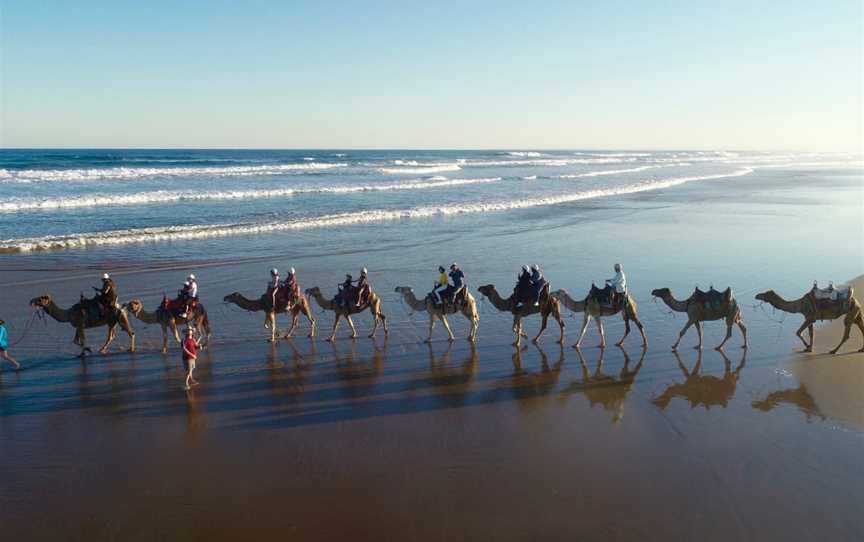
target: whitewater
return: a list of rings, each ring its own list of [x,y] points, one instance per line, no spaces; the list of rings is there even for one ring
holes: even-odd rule
[[[584,202],[597,199],[616,202],[640,193],[671,189],[692,182],[733,182],[761,168],[781,172],[783,167],[861,167],[861,156],[847,153],[754,153],[731,151],[568,151],[519,149],[503,151],[376,151],[334,150],[270,151],[199,150],[166,151],[150,150],[0,150],[0,252],[7,254],[134,247],[147,244],[162,255],[193,253],[206,243],[219,251],[266,250],[302,233],[304,242],[319,244],[335,237],[352,239],[352,243],[379,243],[391,228],[410,228],[420,242],[446,219],[447,228],[505,224],[536,208],[555,214],[577,213]],[[243,238],[242,245],[232,244],[231,238]]]

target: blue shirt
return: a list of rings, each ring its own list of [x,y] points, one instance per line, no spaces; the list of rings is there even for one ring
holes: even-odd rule
[[[0,348],[4,349],[4,350],[8,348],[8,340],[7,331],[5,327],[6,326],[0,326]]]
[[[458,289],[463,286],[464,273],[458,269],[450,272],[449,275],[453,282],[454,287]]]
[[[532,282],[536,284],[543,280],[543,276],[540,272],[536,270],[532,272],[531,278]]]

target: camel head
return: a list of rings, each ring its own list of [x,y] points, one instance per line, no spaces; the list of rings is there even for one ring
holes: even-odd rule
[[[45,308],[49,306],[52,302],[51,296],[46,294],[35,298],[31,299],[29,304],[33,307]]]
[[[485,296],[489,297],[491,293],[495,291],[495,286],[490,284],[488,285],[479,286],[478,291]]]
[[[320,296],[321,294],[320,288],[316,286],[316,287],[309,288],[305,290],[305,294],[308,296]]]
[[[765,302],[769,302],[773,299],[777,299],[777,295],[772,289],[767,291],[756,294],[755,299]]]
[[[234,292],[227,295],[223,298],[223,302],[235,302],[239,300],[241,295],[239,292]]]
[[[657,297],[663,298],[672,296],[671,295],[671,290],[668,288],[658,288],[660,289],[655,289],[651,291],[652,296]]]
[[[143,308],[143,302],[139,299],[133,299],[124,306],[136,316]]]

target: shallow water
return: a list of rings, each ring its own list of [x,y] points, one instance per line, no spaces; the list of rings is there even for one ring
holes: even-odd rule
[[[9,292],[2,309],[23,371],[0,370],[0,514],[5,534],[31,539],[255,538],[291,535],[304,539],[461,539],[850,540],[864,537],[861,405],[864,397],[860,335],[854,334],[839,357],[793,355],[800,317],[779,314],[755,302],[753,294],[769,287],[788,297],[798,296],[817,279],[823,284],[861,275],[864,265],[861,169],[806,167],[758,169],[746,176],[698,181],[658,190],[501,212],[442,216],[311,230],[0,255],[0,272]],[[636,335],[624,347],[599,350],[593,324],[581,354],[570,347],[582,318],[566,316],[567,347],[558,348],[554,323],[538,347],[511,348],[510,318],[481,301],[480,341],[474,350],[467,344],[465,319],[450,319],[459,340],[450,347],[439,325],[431,348],[421,343],[428,328],[424,314],[411,315],[392,290],[402,284],[423,291],[437,265],[457,258],[465,269],[472,289],[489,282],[507,291],[520,264],[540,262],[554,287],[581,293],[610,275],[612,262],[622,261],[651,344],[644,357]],[[158,355],[159,329],[134,321],[141,351],[133,355],[121,352],[129,340],[121,335],[110,355],[76,361],[68,325],[31,318],[27,300],[50,291],[62,307],[75,302],[106,267],[117,277],[123,300],[140,296],[150,309],[192,269],[201,279],[202,297],[215,327],[214,346],[199,362],[201,386],[185,394],[176,346],[168,357]],[[349,340],[344,326],[335,345],[303,338],[268,345],[262,317],[220,303],[229,290],[259,295],[273,265],[298,267],[302,287],[317,285],[330,292],[343,273],[367,265],[392,326],[389,338]],[[667,350],[685,321],[651,300],[650,290],[666,285],[680,296],[711,285],[732,288],[742,306],[752,345],[744,357],[737,329],[724,356],[708,348],[699,358],[692,329],[678,357]],[[717,321],[704,326],[707,347],[718,343],[726,330]],[[620,320],[608,319],[605,330],[611,343],[624,332]],[[825,351],[837,330],[821,332],[817,350]],[[322,334],[332,325],[331,317],[316,310]],[[361,334],[372,327],[366,314],[356,319]]]

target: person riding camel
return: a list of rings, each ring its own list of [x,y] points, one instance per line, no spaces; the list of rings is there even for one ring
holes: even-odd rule
[[[517,279],[517,282],[514,288],[514,293],[513,295],[517,305],[523,304],[526,300],[528,293],[531,288],[531,273],[528,265],[523,265]]]
[[[274,268],[270,269],[271,281],[267,285],[266,295],[272,304],[271,306],[275,308],[276,306],[276,296],[279,289],[280,283],[278,269]]]
[[[183,305],[183,311],[180,315],[181,318],[187,318],[194,310],[194,306],[197,302],[198,294],[198,288],[197,279],[194,274],[189,274],[183,288],[180,292],[178,299]]]
[[[368,280],[368,271],[364,266],[361,270],[360,277],[357,282],[356,291],[356,308],[360,308],[367,300],[371,293],[371,286]]]
[[[442,291],[446,291],[449,286],[448,277],[445,268],[439,265],[438,270],[439,274],[434,283],[432,293],[435,299],[436,304],[443,304]]]
[[[298,301],[300,293],[299,285],[296,276],[296,268],[290,267],[286,278],[282,286],[287,289],[288,301],[288,306],[287,310],[291,310],[294,304]]]
[[[539,264],[534,264],[531,268],[531,284],[533,288],[534,301],[533,303],[535,307],[539,306],[540,297],[547,282],[543,276]]]
[[[338,305],[345,307],[349,305],[353,297],[353,292],[354,288],[352,275],[346,274],[345,281],[337,286],[338,291],[335,297]]]
[[[452,291],[448,297],[454,304],[458,301],[459,296],[465,288],[465,275],[456,262],[451,264],[449,276],[452,281]]]
[[[100,317],[104,317],[108,312],[116,307],[118,296],[116,284],[114,282],[110,277],[108,273],[103,273],[102,278],[102,284],[101,288],[92,287],[98,292],[94,299],[97,303],[99,309]]]
[[[614,268],[615,273],[614,277],[605,281],[607,286],[611,286],[614,290],[612,301],[613,307],[617,307],[621,299],[626,292],[626,277],[623,271],[623,269],[620,263],[615,263]]]

